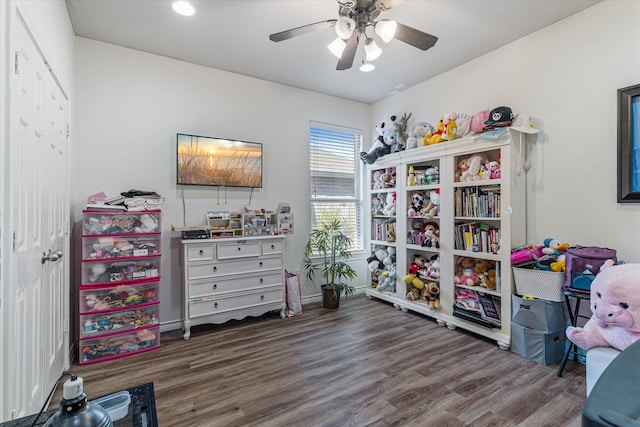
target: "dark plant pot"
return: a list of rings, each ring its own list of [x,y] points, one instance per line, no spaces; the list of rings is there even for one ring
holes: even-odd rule
[[[326,286],[328,285],[321,285],[322,293],[323,307],[329,309],[335,309],[339,308],[340,298],[340,291],[336,294],[334,293],[334,289]]]

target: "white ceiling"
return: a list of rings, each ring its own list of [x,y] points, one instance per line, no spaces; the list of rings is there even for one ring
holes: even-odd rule
[[[334,0],[191,0],[197,11],[193,17],[178,16],[170,7],[171,0],[66,0],[73,28],[77,36],[152,53],[214,68],[369,104],[389,96],[395,90],[402,90],[442,73],[591,6],[602,0],[407,0],[382,13],[378,19],[390,18],[440,38],[433,48],[423,51],[396,40],[386,44],[377,39],[384,52],[374,63],[377,69],[369,73],[359,72],[360,52],[356,57],[352,69],[336,72],[337,59],[325,47],[337,36],[332,28],[276,43],[269,40],[269,34],[320,21],[338,18],[338,3]]]

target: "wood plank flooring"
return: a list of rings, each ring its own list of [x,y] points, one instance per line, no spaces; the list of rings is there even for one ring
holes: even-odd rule
[[[183,341],[181,331],[170,331],[161,335],[161,348],[147,353],[104,363],[71,367],[72,372],[84,378],[85,389],[91,398],[147,382],[154,382],[158,418],[161,426],[445,426],[576,426],[586,394],[584,365],[569,361],[561,378],[556,376],[557,364],[545,367],[498,348],[496,343],[458,329],[451,331],[420,314],[400,312],[384,302],[358,295],[342,302],[339,310],[325,310],[318,304],[305,304],[303,316],[283,319],[266,316],[230,322],[223,325],[203,325],[192,328],[191,340]],[[56,407],[62,392],[60,386],[52,402]]]

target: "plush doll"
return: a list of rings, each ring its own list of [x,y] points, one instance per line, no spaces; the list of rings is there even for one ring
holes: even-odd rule
[[[413,192],[411,195],[411,204],[406,214],[410,217],[416,216],[420,212],[424,206],[424,196],[419,192]]]
[[[393,121],[392,126],[393,131],[395,135],[395,147],[392,147],[392,152],[398,152],[404,150],[406,146],[408,136],[406,131],[408,122],[413,113],[404,114],[401,118]]]
[[[391,125],[383,122],[379,125],[375,127],[378,135],[368,152],[361,152],[360,155],[361,160],[366,164],[373,164],[378,158],[391,153],[391,145],[389,142],[393,143],[393,140],[389,141],[385,139],[385,132],[390,129]],[[394,115],[390,117],[391,122],[396,121],[396,116]]]
[[[431,258],[431,260],[427,268],[426,275],[427,279],[432,281],[439,282],[440,280],[440,257],[437,255]]]
[[[613,261],[607,261],[602,267],[591,284],[590,297],[592,316],[582,328],[570,326],[566,331],[567,338],[579,347],[586,350],[596,347],[613,347],[619,350],[623,350],[640,338],[640,264],[631,263],[627,264],[613,265]]]
[[[468,168],[468,161],[469,157],[467,156],[463,156],[459,158],[458,157],[457,169],[456,169],[454,181],[456,182],[460,182],[461,181],[461,177],[462,175],[466,175],[466,172]]]
[[[489,178],[488,176],[484,176],[484,166],[488,161],[487,157],[483,154],[472,154],[466,161],[466,170],[463,171],[460,176],[460,181],[463,182],[480,180]]]
[[[380,174],[379,179],[382,183],[382,188],[394,188],[396,185],[396,181],[395,168],[391,167],[388,167]]]
[[[488,119],[490,114],[489,110],[482,110],[472,116],[469,122],[469,128],[465,132],[463,136],[471,135],[482,132],[484,128],[484,122]]]
[[[396,193],[388,193],[385,200],[385,204],[383,208],[383,215],[388,216],[394,216],[396,212]]]
[[[404,276],[403,281],[408,284],[412,285],[416,288],[421,290],[425,287],[424,281],[420,278],[426,276],[427,267],[427,261],[424,257],[420,255],[415,255],[413,263],[409,267],[408,274]]]
[[[384,246],[380,245],[374,245],[371,256],[367,260],[368,268],[373,274],[377,275],[385,268],[384,261],[389,256],[388,248]]]
[[[387,270],[381,272],[377,289],[380,291],[391,292],[396,292],[396,265],[390,265]]]
[[[424,208],[421,209],[420,214],[421,216],[425,216],[427,218],[431,218],[438,215],[440,200],[440,194],[439,189],[435,189],[430,191],[429,197],[429,201]]]
[[[423,139],[423,145],[433,145],[444,141],[442,134],[444,133],[444,119],[441,119],[439,122],[435,131],[427,133]]]
[[[496,276],[495,261],[488,260],[482,259],[477,259],[475,263],[474,270],[477,275],[477,284],[486,288],[492,290],[496,288]]]
[[[377,170],[373,172],[372,177],[372,189],[376,190],[377,189],[381,189],[385,187],[383,187],[383,183],[381,180],[382,171],[381,170]]]
[[[431,310],[438,310],[441,308],[439,296],[440,292],[440,288],[436,282],[428,282],[422,291],[421,296],[424,301],[428,303]]]
[[[407,139],[406,146],[405,150],[413,149],[423,145],[422,141],[427,133],[433,133],[435,130],[432,125],[426,122],[417,122],[413,127]]]
[[[496,161],[489,161],[485,166],[485,173],[488,174],[490,179],[501,179],[500,163]]]
[[[440,248],[439,237],[439,229],[437,224],[431,222],[424,224],[423,234],[424,238],[422,244],[423,247],[432,248]]]
[[[476,286],[478,279],[477,274],[474,269],[476,263],[473,258],[465,257],[460,257],[457,259],[454,279],[454,284],[461,284],[471,286]]]
[[[443,128],[442,138],[446,141],[454,140],[457,136],[457,122],[456,124],[457,115],[454,111],[446,114],[443,118],[444,130]]]

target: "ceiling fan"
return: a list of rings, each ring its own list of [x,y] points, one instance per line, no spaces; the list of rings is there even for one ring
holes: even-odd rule
[[[329,28],[335,28],[338,38],[326,47],[339,58],[336,70],[345,70],[352,67],[359,44],[363,42],[364,47],[363,66],[368,65],[371,69],[375,68],[368,62],[376,59],[383,51],[367,33],[367,29],[371,28],[386,44],[394,38],[424,51],[434,46],[438,39],[437,37],[392,20],[384,19],[376,21],[382,12],[388,10],[395,4],[399,3],[399,0],[355,0],[339,1],[339,18],[322,21],[294,28],[269,35],[270,40],[277,42],[290,39],[304,34]]]

